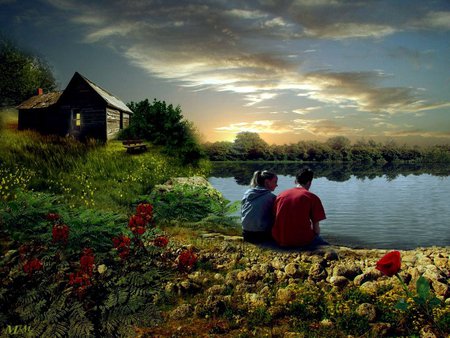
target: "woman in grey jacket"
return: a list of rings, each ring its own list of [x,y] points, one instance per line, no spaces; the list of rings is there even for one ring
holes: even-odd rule
[[[254,174],[250,183],[251,188],[246,191],[241,201],[241,208],[243,235],[244,240],[253,243],[257,243],[271,240],[271,229],[274,221],[272,208],[276,197],[276,195],[272,193],[277,186],[278,179],[276,174],[266,170],[262,171],[258,170]]]

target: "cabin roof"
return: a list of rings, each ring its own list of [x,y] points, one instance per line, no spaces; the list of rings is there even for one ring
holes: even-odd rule
[[[97,92],[107,103],[108,105],[119,109],[125,112],[132,114],[133,112],[119,99],[105,90],[94,83],[85,77],[78,73],[75,74],[77,74],[85,80],[93,90]]]
[[[51,92],[49,93],[40,95],[36,95],[31,97],[25,101],[20,104],[17,108],[18,109],[32,109],[47,108],[55,104],[58,100],[62,93],[63,92]]]

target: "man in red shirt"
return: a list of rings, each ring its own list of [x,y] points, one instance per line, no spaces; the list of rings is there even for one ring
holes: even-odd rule
[[[296,175],[296,180],[297,186],[291,189],[286,190],[278,195],[274,203],[275,222],[272,231],[272,236],[278,245],[287,247],[296,246],[324,245],[328,244],[319,236],[320,232],[320,227],[319,222],[326,219],[325,212],[319,197],[309,191],[314,174],[310,169],[306,169]]]

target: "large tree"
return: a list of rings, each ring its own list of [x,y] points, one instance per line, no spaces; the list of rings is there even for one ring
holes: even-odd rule
[[[128,104],[129,108],[133,111],[130,126],[122,132],[121,138],[140,138],[149,141],[155,145],[159,145],[164,146],[166,151],[170,154],[177,155],[184,163],[194,163],[204,156],[198,140],[198,134],[192,122],[188,121],[183,118],[182,112],[180,106],[175,107],[171,104],[167,105],[164,101],[155,100],[151,103],[146,99],[139,102],[132,102]]]
[[[234,150],[239,157],[244,160],[254,160],[265,159],[268,154],[269,146],[257,133],[251,132],[239,132],[236,136],[233,147]]]
[[[54,91],[56,87],[56,82],[49,66],[43,58],[23,50],[18,47],[11,41],[0,35],[0,106],[13,106],[18,104],[27,99],[31,96],[37,93],[37,88],[41,88],[46,92]]]

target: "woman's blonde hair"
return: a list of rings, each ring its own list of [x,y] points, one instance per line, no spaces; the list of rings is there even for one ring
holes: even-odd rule
[[[265,170],[257,170],[259,171],[255,171],[252,178],[250,182],[250,186],[252,187],[263,186],[265,185],[265,180],[270,180],[277,176],[276,175],[276,174],[272,172]]]

